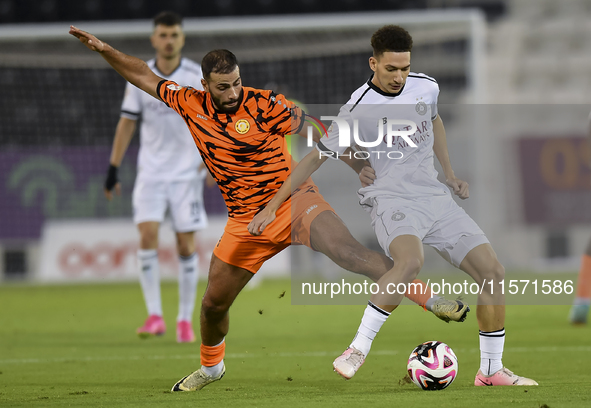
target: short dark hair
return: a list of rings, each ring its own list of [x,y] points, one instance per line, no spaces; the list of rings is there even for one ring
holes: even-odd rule
[[[395,25],[387,25],[377,30],[372,36],[371,41],[374,57],[378,57],[385,52],[410,52],[412,48],[413,42],[411,35],[402,27]]]
[[[224,49],[218,49],[209,52],[203,57],[201,65],[203,76],[206,80],[209,78],[211,73],[229,74],[234,71],[238,64],[236,56],[228,50]]]
[[[178,14],[174,12],[168,11],[163,11],[154,17],[154,27],[160,25],[169,26],[182,25],[182,17]]]

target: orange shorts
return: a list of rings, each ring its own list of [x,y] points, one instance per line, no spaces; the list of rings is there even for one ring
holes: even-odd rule
[[[213,252],[223,262],[248,270],[254,274],[258,271],[264,262],[292,244],[310,246],[310,227],[313,220],[322,212],[327,210],[335,212],[319,193],[317,186],[310,181],[292,195],[291,199],[285,202],[278,210],[274,222],[267,226],[263,233],[259,236],[251,236],[247,229],[250,219],[229,219],[224,232]]]

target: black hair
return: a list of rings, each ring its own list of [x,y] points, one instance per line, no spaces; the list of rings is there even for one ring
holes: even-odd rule
[[[238,64],[236,56],[228,50],[224,49],[218,49],[209,52],[203,57],[201,65],[203,75],[204,79],[208,79],[211,73],[229,74],[234,71]]]
[[[160,25],[169,26],[182,25],[182,17],[178,14],[174,12],[168,11],[163,11],[154,17],[154,27]]]
[[[402,27],[394,25],[387,25],[377,30],[372,36],[371,41],[374,57],[378,57],[385,52],[410,52],[412,49],[413,41],[411,35]]]

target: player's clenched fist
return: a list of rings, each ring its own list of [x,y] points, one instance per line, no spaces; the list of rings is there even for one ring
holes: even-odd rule
[[[463,200],[469,198],[469,184],[466,182],[454,176],[453,177],[446,179],[446,183],[453,191],[453,193]]]
[[[367,187],[373,184],[376,178],[375,171],[372,167],[368,166],[365,166],[359,174],[359,178],[363,187]]]
[[[69,33],[74,36],[78,38],[83,44],[93,51],[100,52],[104,51],[105,44],[93,35],[77,28],[71,24]]]
[[[275,220],[276,216],[274,211],[269,210],[268,208],[265,208],[255,216],[249,224],[247,228],[250,234],[254,236],[258,236],[261,235],[266,227]]]

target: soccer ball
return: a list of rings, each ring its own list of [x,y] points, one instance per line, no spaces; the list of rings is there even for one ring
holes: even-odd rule
[[[444,343],[436,341],[428,341],[416,347],[409,356],[407,368],[409,377],[419,387],[424,390],[439,390],[444,389],[450,385],[457,376],[458,368],[457,358],[451,348]]]

